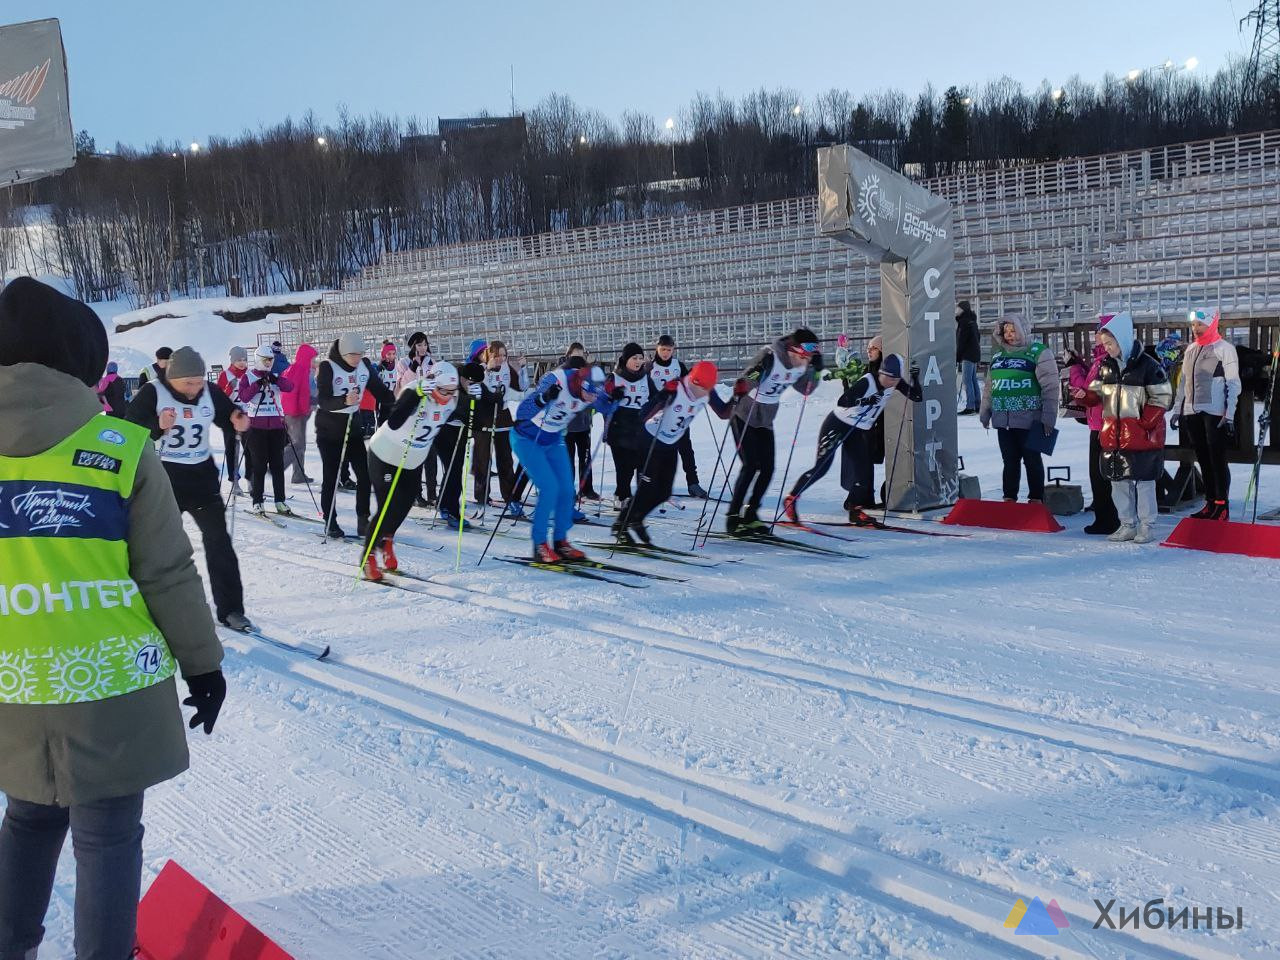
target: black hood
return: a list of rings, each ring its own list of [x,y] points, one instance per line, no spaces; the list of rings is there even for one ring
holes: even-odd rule
[[[108,341],[103,323],[87,305],[29,277],[19,277],[8,284],[0,294],[0,365],[8,366],[23,363],[36,363],[72,376],[91,387],[96,386],[105,369],[108,357]]]

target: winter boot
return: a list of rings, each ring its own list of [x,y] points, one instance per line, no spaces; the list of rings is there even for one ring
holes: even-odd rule
[[[255,625],[241,612],[232,612],[219,621],[231,629],[244,633],[252,631],[256,629]]]
[[[741,532],[748,535],[756,535],[767,531],[769,525],[762,521],[758,515],[758,508],[754,507],[750,507],[744,512]]]
[[[275,510],[278,515],[287,517],[296,515],[286,503],[278,501],[275,504]]]
[[[798,497],[790,494],[783,498],[783,507],[782,516],[785,521],[794,524],[798,524],[801,522],[799,518],[797,509]]]
[[[363,571],[365,579],[377,582],[383,580],[383,575],[379,567],[375,551],[370,551],[365,561]]]
[[[1140,524],[1137,529],[1132,541],[1137,544],[1144,544],[1152,542],[1155,538],[1150,524]]]
[[[691,498],[700,499],[704,500],[709,499],[709,493],[696,481],[689,484],[688,489],[688,493]]]
[[[591,488],[586,488],[581,492],[580,497],[583,501],[600,502],[602,496]]]
[[[344,531],[334,521],[330,521],[326,527],[326,536],[333,539],[344,539],[346,535]]]
[[[642,520],[636,520],[629,523],[627,529],[628,534],[644,545],[652,545],[652,539]]]
[[[425,499],[421,496],[417,496],[414,501],[414,506],[423,509],[429,509],[435,505],[435,501],[434,498],[430,499]]]
[[[568,562],[586,560],[586,554],[582,551],[574,546],[567,540],[560,540],[555,542],[554,547],[554,551],[560,560]]]
[[[1134,540],[1137,534],[1137,528],[1133,525],[1122,525],[1117,530],[1108,537],[1109,542],[1128,542]]]
[[[1119,524],[1104,524],[1096,520],[1094,522],[1084,527],[1083,532],[1088,535],[1109,535],[1115,532]]]
[[[561,564],[562,560],[555,550],[545,543],[539,544],[534,547],[532,559],[536,562],[546,564]]]
[[[361,538],[367,537],[369,530],[369,518],[366,516],[357,516],[357,536]]]
[[[1227,501],[1223,500],[1216,500],[1213,503],[1211,512],[1206,519],[1218,521],[1229,521],[1229,505]]]
[[[1214,509],[1214,502],[1206,500],[1204,506],[1197,511],[1189,515],[1189,518],[1198,519],[1209,519]]]
[[[383,562],[383,568],[388,571],[393,572],[399,570],[398,559],[395,553],[393,541],[389,538],[383,538],[379,544]]]
[[[338,488],[350,492],[354,492],[357,488],[355,483],[349,478],[340,479],[337,484]]]

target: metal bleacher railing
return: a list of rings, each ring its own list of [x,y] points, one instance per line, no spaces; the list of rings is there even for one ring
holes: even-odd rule
[[[402,339],[415,328],[427,331],[437,355],[457,357],[474,337],[501,337],[514,349],[536,357],[555,357],[571,340],[581,340],[595,356],[608,360],[627,339],[649,344],[662,332],[675,336],[686,356],[707,356],[726,364],[740,361],[773,336],[802,323],[828,341],[843,331],[863,339],[879,329],[879,270],[852,250],[816,234],[816,197],[800,198],[516,238],[394,252],[280,330],[286,343],[327,341],[348,328],[373,339]],[[1015,309],[1041,325],[1070,325],[1107,308],[1130,310],[1141,322],[1173,321],[1193,304],[1218,308],[1232,321],[1280,316],[1280,130],[1249,135],[936,178],[924,184],[952,201],[957,297],[971,301],[984,323]]]

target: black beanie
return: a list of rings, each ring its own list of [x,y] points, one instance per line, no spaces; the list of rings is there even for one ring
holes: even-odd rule
[[[573,370],[585,368],[588,364],[584,357],[577,356],[566,358],[563,367],[568,370]]]
[[[485,369],[480,363],[472,361],[462,365],[458,368],[460,376],[472,383],[482,383],[485,378]]]
[[[798,328],[793,333],[790,338],[791,345],[797,347],[806,343],[818,343],[818,337],[809,328]]]
[[[173,352],[174,352],[172,348],[166,346],[162,346],[155,351],[155,357],[157,361],[171,359]]]
[[[623,367],[630,357],[638,355],[644,356],[645,351],[638,343],[632,342],[628,342],[622,349],[618,362],[618,367]]]
[[[108,343],[104,325],[93,310],[83,303],[25,275],[10,282],[0,294],[0,365],[6,366],[24,363],[36,363],[70,375],[91,387],[96,387],[108,360]]]

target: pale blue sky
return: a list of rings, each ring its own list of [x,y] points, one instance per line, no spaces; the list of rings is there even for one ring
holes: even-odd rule
[[[514,65],[517,108],[528,109],[549,92],[562,92],[616,120],[629,107],[663,120],[681,109],[698,90],[737,96],[761,86],[791,86],[809,97],[835,86],[857,93],[895,86],[914,96],[923,86],[976,85],[1005,73],[1033,88],[1044,78],[1057,85],[1076,72],[1086,79],[1196,56],[1203,70],[1213,70],[1250,46],[1235,26],[1254,0],[990,0],[919,0],[913,3],[734,0],[647,0],[622,5],[605,0],[410,2],[406,0],[201,0],[3,0],[0,22],[60,17],[69,60],[73,124],[94,134],[100,149],[121,141],[141,146],[157,139],[191,141],[256,127],[313,109],[328,122],[342,103],[355,112],[433,118],[509,110],[510,67]]]

